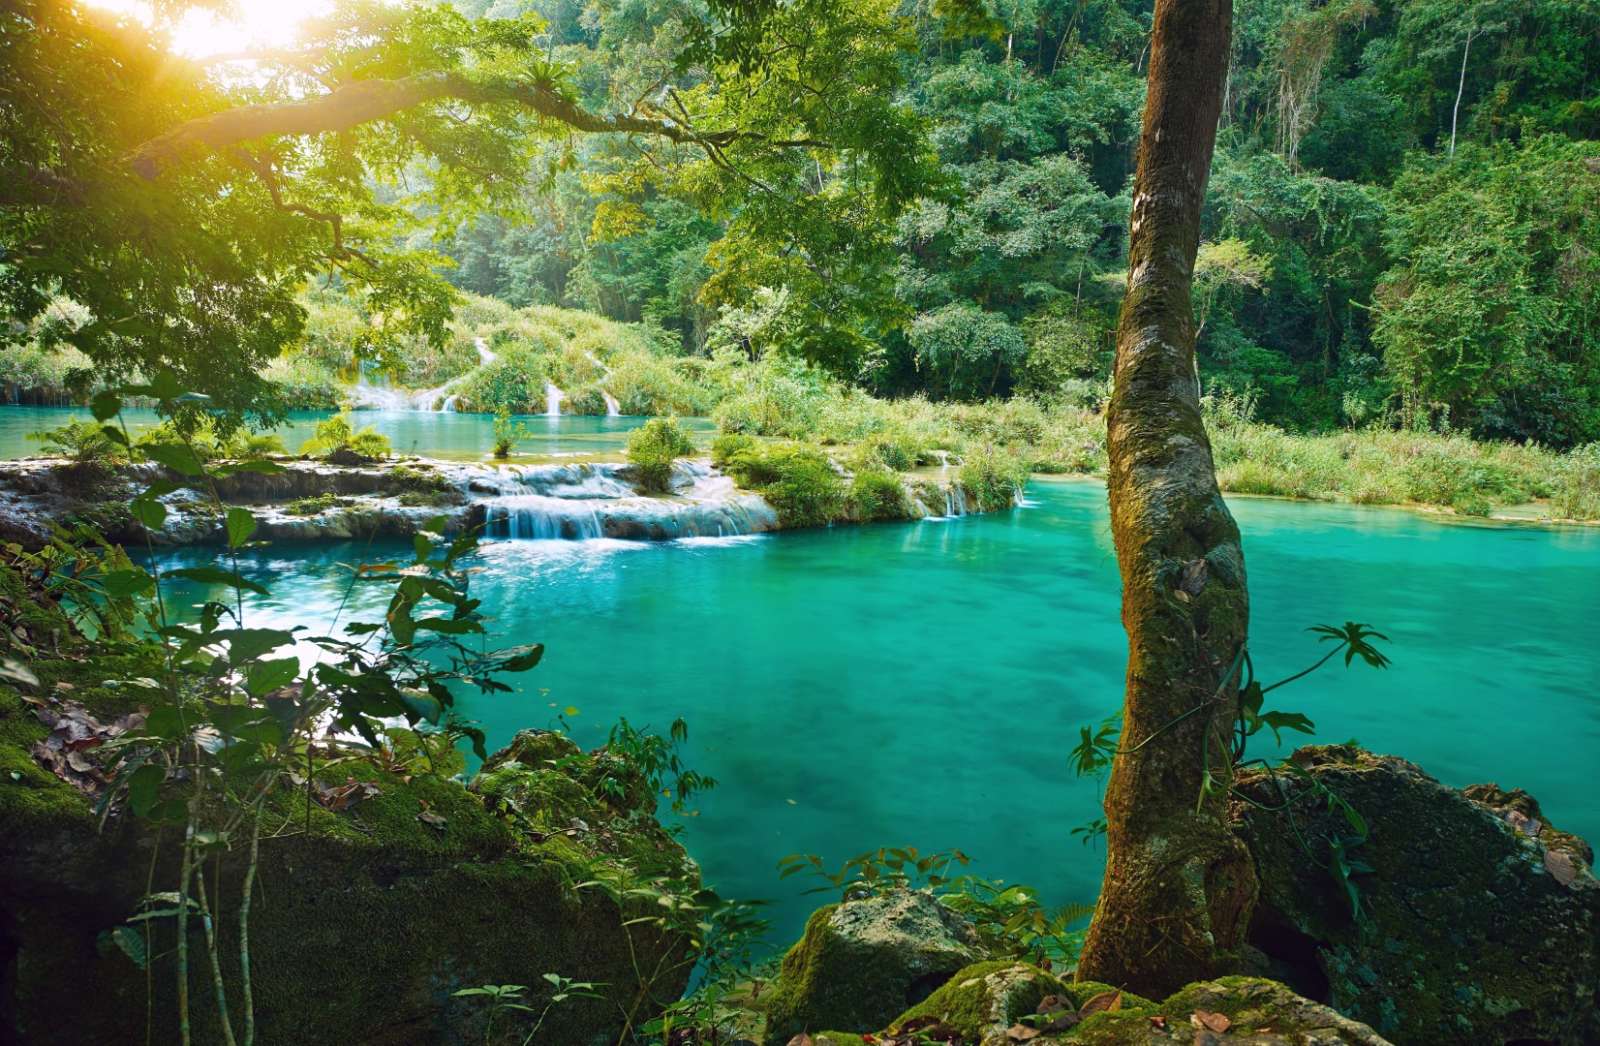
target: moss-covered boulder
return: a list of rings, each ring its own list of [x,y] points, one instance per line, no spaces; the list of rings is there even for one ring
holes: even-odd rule
[[[1124,995],[1115,1007],[1089,1013],[1070,1029],[1030,1040],[1037,1046],[1071,1042],[1098,1046],[1293,1046],[1389,1046],[1389,1042],[1366,1025],[1346,1017],[1331,1008],[1300,996],[1280,982],[1255,977],[1226,977],[1218,980],[1191,984],[1158,1004]]]
[[[1093,982],[1069,983],[1033,965],[1009,959],[977,963],[958,972],[928,998],[904,1013],[887,1029],[888,1038],[926,1036],[933,1033],[959,1036],[961,1042],[979,1046],[1009,1046],[1014,1040],[1012,1029],[1018,1026],[1042,1031],[1054,1023],[1077,1023],[1076,1015],[1092,999],[1116,992],[1109,986]],[[1119,1005],[1149,1005],[1148,1001],[1128,993],[1121,993]]]
[[[959,970],[984,957],[973,927],[925,891],[899,890],[886,895],[853,900],[819,909],[808,921],[804,935],[783,958],[778,978],[767,999],[767,1042],[782,1044],[798,1033],[827,1029],[867,1033],[884,1027],[907,1008],[927,998]]]
[[[429,774],[398,773],[359,760],[312,772],[311,791],[349,793],[349,801],[315,802],[299,788],[274,796],[265,819],[250,939],[258,1042],[306,1044],[483,1043],[487,1008],[482,999],[454,997],[456,990],[488,984],[528,985],[523,1001],[540,1010],[551,993],[546,972],[604,985],[600,999],[572,998],[549,1010],[538,1041],[578,1044],[614,1042],[629,1019],[635,1027],[682,993],[691,969],[686,939],[647,923],[623,924],[660,906],[580,883],[606,879],[621,889],[666,877],[691,890],[699,884],[696,867],[628,789],[597,793],[608,759],[582,753],[559,735],[525,735],[470,788]],[[108,680],[148,673],[152,668],[74,647],[58,618],[12,602],[4,623],[55,654],[31,662],[41,686],[0,687],[0,1043],[69,1044],[147,1041],[175,1043],[175,920],[152,920],[150,979],[112,940],[147,893],[175,887],[179,847],[140,822],[116,813],[100,828],[89,796],[46,766],[32,751],[49,734],[44,721],[78,708],[107,722],[136,710]],[[245,847],[234,846],[207,881],[218,916],[223,971],[238,1019],[239,987],[236,934]],[[200,919],[191,919],[190,978],[195,1042],[221,1042]],[[496,1018],[496,1041],[522,1042],[527,1015],[511,1011]]]
[[[1328,874],[1327,834],[1352,834],[1345,820],[1303,782],[1283,773],[1247,775],[1237,783],[1244,796],[1262,806],[1235,803],[1234,819],[1255,858],[1260,891],[1249,940],[1267,956],[1272,974],[1400,1043],[1600,1043],[1596,995],[1600,980],[1600,885],[1590,872],[1591,852],[1584,842],[1549,825],[1530,796],[1490,786],[1451,790],[1401,758],[1374,755],[1350,746],[1313,746],[1295,752],[1294,761],[1363,816],[1371,837],[1349,855],[1373,870],[1355,877],[1362,916],[1354,917],[1349,899]],[[1292,798],[1289,814],[1261,809],[1282,804]]]

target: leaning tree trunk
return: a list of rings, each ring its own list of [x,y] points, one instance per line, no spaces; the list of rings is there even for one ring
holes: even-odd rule
[[[1122,737],[1106,797],[1108,861],[1101,895],[1078,974],[1158,997],[1190,981],[1215,976],[1231,964],[1254,900],[1255,882],[1247,852],[1227,828],[1225,806],[1231,730],[1237,711],[1237,670],[1246,638],[1248,606],[1239,532],[1219,492],[1195,379],[1191,286],[1201,215],[1228,64],[1232,0],[1157,0],[1131,225],[1129,279],[1119,323],[1114,386],[1108,417],[1111,518],[1123,586],[1123,620],[1130,646]],[[1207,772],[1218,787],[1203,792]]]

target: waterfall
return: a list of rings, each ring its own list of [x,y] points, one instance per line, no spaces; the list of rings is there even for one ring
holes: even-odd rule
[[[545,387],[546,401],[545,416],[556,417],[560,416],[560,404],[565,394],[552,383],[547,382]]]
[[[541,495],[517,495],[490,503],[486,509],[486,530],[490,535],[533,540],[592,539],[604,537],[603,523],[592,502],[580,499],[566,499]]]
[[[717,474],[703,461],[679,461],[674,467],[674,497],[641,497],[627,481],[626,466],[619,463],[591,463],[543,466],[498,472],[489,483],[476,476],[467,490],[496,493],[484,502],[487,534],[495,537],[578,540],[601,538],[650,540],[754,534],[777,528],[776,513],[759,496],[737,490],[730,478]]]
[[[606,415],[609,417],[617,417],[621,416],[620,405],[617,399],[601,388],[600,393],[606,405]]]
[[[456,412],[459,395],[452,394],[445,397],[442,402],[439,410],[443,412]]]
[[[968,507],[965,489],[958,483],[952,483],[946,487],[946,506],[945,515],[949,517],[961,516],[967,514]]]
[[[497,359],[497,354],[488,348],[487,342],[481,337],[474,338],[474,344],[480,360],[480,365],[486,365],[493,362]]]

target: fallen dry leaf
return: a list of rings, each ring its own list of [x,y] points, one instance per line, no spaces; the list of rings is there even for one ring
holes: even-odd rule
[[[430,809],[426,800],[418,799],[423,809],[416,815],[416,819],[442,832],[447,824],[446,818]]]
[[[1026,1042],[1039,1037],[1042,1033],[1037,1029],[1018,1023],[1008,1028],[1006,1033],[1007,1041],[1017,1043]]]
[[[802,1033],[794,1035],[788,1042],[786,1046],[814,1046],[814,1040],[807,1034]]]
[[[1544,865],[1547,871],[1563,886],[1571,886],[1578,877],[1578,869],[1571,856],[1561,850],[1546,849],[1544,856]]]
[[[1085,1017],[1092,1013],[1105,1011],[1110,1013],[1121,1009],[1122,1001],[1122,991],[1111,991],[1101,993],[1087,1000],[1078,1011],[1079,1017]]]
[[[348,809],[364,799],[381,795],[381,790],[375,785],[369,782],[358,782],[352,777],[348,777],[344,785],[333,787],[317,787],[315,795],[319,803],[329,810],[337,812]]]
[[[1151,1025],[1157,1029],[1165,1029],[1167,1025],[1167,1018],[1163,1015],[1155,1015],[1148,1018]]]
[[[1201,1010],[1195,1010],[1190,1019],[1195,1027],[1210,1031],[1219,1035],[1225,1033],[1231,1025],[1231,1019],[1224,1014]]]

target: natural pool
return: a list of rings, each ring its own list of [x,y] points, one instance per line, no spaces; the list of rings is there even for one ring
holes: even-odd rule
[[[369,425],[389,438],[397,453],[453,458],[483,458],[493,443],[493,417],[485,414],[389,410],[363,410],[351,414],[357,427]],[[518,445],[519,454],[594,454],[621,453],[628,433],[648,420],[641,416],[602,417],[525,415],[512,418],[525,426],[529,436]],[[41,454],[39,441],[29,438],[31,433],[63,425],[72,419],[92,420],[88,409],[15,406],[0,408],[0,460]],[[285,424],[276,430],[291,453],[313,435],[315,424],[332,412],[292,412]],[[131,431],[137,433],[156,424],[159,419],[153,410],[129,409],[124,415]],[[712,425],[703,419],[686,419],[686,424],[694,431],[709,431]]]
[[[689,764],[721,781],[684,823],[684,843],[726,895],[772,899],[776,943],[792,939],[817,898],[800,895],[812,883],[777,879],[774,863],[787,853],[818,852],[831,863],[882,844],[965,849],[980,874],[1036,884],[1052,902],[1094,898],[1102,853],[1068,834],[1098,812],[1094,784],[1072,779],[1065,760],[1078,726],[1112,711],[1119,699],[1125,650],[1102,486],[1092,483],[1034,481],[1027,506],[1002,515],[672,543],[494,541],[484,544],[475,591],[493,614],[495,642],[546,642],[549,653],[516,694],[464,703],[499,744],[521,726],[554,725],[559,708],[579,708],[569,723],[581,743],[597,745],[618,715],[662,729],[677,715],[690,722]],[[1271,679],[1300,668],[1319,653],[1306,625],[1352,618],[1373,623],[1392,636],[1390,670],[1331,668],[1274,695],[1316,720],[1322,741],[1355,739],[1376,750],[1400,753],[1452,785],[1489,779],[1530,789],[1558,825],[1600,840],[1600,795],[1590,782],[1600,751],[1600,531],[1449,525],[1405,511],[1236,498],[1251,573],[1255,662]],[[254,554],[245,572],[275,585],[275,596],[257,603],[255,624],[325,622],[345,591],[340,563],[406,552],[401,547],[284,546]]]

